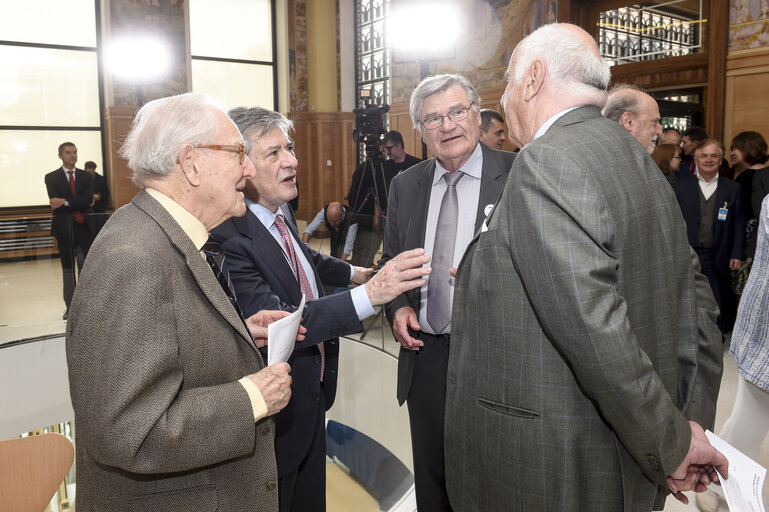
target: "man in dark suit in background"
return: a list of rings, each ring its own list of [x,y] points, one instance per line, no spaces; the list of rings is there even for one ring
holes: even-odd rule
[[[450,316],[453,287],[449,269],[457,266],[471,237],[481,226],[486,213],[496,201],[515,157],[513,153],[494,150],[480,144],[480,97],[471,83],[461,75],[440,75],[427,78],[418,85],[411,96],[410,113],[414,125],[435,157],[414,166],[395,177],[390,188],[382,264],[402,251],[422,247],[431,255],[433,271],[425,286],[399,296],[385,308],[396,339],[401,345],[398,367],[397,397],[401,406],[406,400],[409,412],[418,510],[439,511],[450,510],[444,473],[443,417],[446,383],[446,371],[451,333]]]
[[[730,331],[734,321],[736,310],[736,300],[731,285],[731,270],[738,270],[745,257],[744,251],[745,215],[740,185],[729,179],[719,175],[719,165],[722,160],[723,150],[719,142],[714,139],[705,139],[694,151],[694,160],[697,166],[697,174],[682,177],[677,180],[674,189],[686,224],[689,243],[698,254],[702,272],[708,279],[716,301],[720,309],[719,326],[723,334]]]
[[[490,109],[482,109],[480,112],[481,117],[480,136],[480,142],[488,147],[501,150],[504,144],[506,138],[505,133],[504,119],[497,111]]]
[[[297,161],[294,155],[293,142],[288,135],[294,124],[280,113],[257,107],[240,108],[229,112],[250,145],[249,156],[256,169],[255,176],[246,183],[245,193],[248,210],[244,216],[226,221],[212,232],[212,238],[222,244],[240,306],[246,316],[267,309],[295,310],[304,294],[307,301],[303,314],[303,324],[307,329],[306,339],[297,345],[289,361],[292,368],[292,398],[287,407],[276,416],[276,452],[279,480],[280,510],[284,512],[325,511],[326,480],[325,413],[333,403],[336,391],[339,344],[338,336],[362,331],[361,320],[375,313],[372,307],[391,300],[398,294],[423,284],[422,275],[430,271],[420,267],[429,260],[421,250],[400,256],[371,279],[372,270],[353,266],[338,259],[319,253],[300,241],[293,213],[287,203],[297,195],[295,184]],[[340,287],[367,283],[344,293],[324,296],[322,285]]]
[[[84,165],[84,170],[92,175],[94,186],[94,199],[92,207],[94,215],[94,221],[96,229],[95,234],[97,234],[106,221],[106,213],[109,203],[109,198],[110,192],[104,177],[96,172],[97,164],[92,161],[87,161]]]
[[[650,511],[660,489],[689,490],[701,472],[688,473],[689,463],[727,465],[725,458],[709,445],[702,428],[688,419],[712,428],[720,380],[722,349],[715,323],[715,304],[690,249],[670,187],[645,150],[623,127],[600,116],[611,74],[592,36],[575,25],[553,24],[539,28],[515,47],[507,72],[508,84],[502,100],[511,142],[521,148],[500,198],[466,252],[457,273],[446,405],[446,473],[451,505],[458,511],[474,511],[599,510]],[[707,484],[714,473],[709,465],[699,484]]]
[[[255,170],[246,155],[245,141],[218,101],[204,94],[186,94],[148,102],[139,112],[121,150],[141,190],[129,204],[119,209],[101,231],[73,298],[66,339],[70,389],[77,427],[77,510],[130,510],[176,512],[217,509],[230,512],[277,511],[278,497],[272,415],[284,407],[291,396],[289,366],[283,362],[267,367],[235,306],[227,283],[226,266],[219,249],[207,243],[208,231],[231,216],[243,215],[246,209],[241,191]],[[258,338],[266,337],[263,322],[261,332],[251,329]]]
[[[56,238],[62,270],[63,286],[63,296],[67,309],[62,317],[66,320],[75,285],[74,264],[76,260],[80,272],[92,242],[95,230],[91,207],[93,202],[94,190],[93,179],[89,173],[75,167],[77,160],[77,149],[73,142],[63,142],[57,150],[63,166],[45,175],[45,183],[53,214],[51,225],[51,234]]]

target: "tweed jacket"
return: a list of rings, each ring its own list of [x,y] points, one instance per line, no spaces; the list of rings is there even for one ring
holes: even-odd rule
[[[616,123],[603,118],[596,107],[580,107],[559,118],[545,134],[520,150],[499,201],[487,219],[488,230],[477,234],[460,263],[454,300],[445,421],[447,489],[455,511],[647,511],[653,508],[659,487],[684,458],[690,443],[689,417],[710,428],[713,422],[722,366],[720,335],[715,323],[717,310],[706,279],[698,271],[698,259],[687,243],[684,223],[669,184],[639,143]]]
[[[759,225],[757,231],[757,246],[754,261],[740,302],[730,348],[730,352],[737,362],[738,369],[743,378],[765,391],[769,392],[769,331],[766,324],[766,316],[769,309],[769,195],[763,201],[759,217]]]
[[[255,424],[251,402],[238,379],[265,366],[244,325],[209,267],[183,230],[156,200],[142,190],[131,203],[115,212],[92,247],[71,303],[66,339],[71,394],[77,428],[78,511],[231,511],[278,510],[278,497],[272,418],[264,418]]]
[[[403,251],[424,247],[427,217],[433,178],[436,165],[434,157],[417,164],[396,176],[391,184],[383,248],[383,256],[379,263],[380,267]],[[485,207],[496,202],[504,185],[515,157],[514,153],[492,149],[481,144],[483,157],[481,186],[474,230],[479,230],[485,216]],[[397,390],[398,401],[402,406],[408,395],[413,375],[415,352],[401,348],[399,355]],[[419,316],[421,289],[417,288],[401,295],[386,305],[386,315],[392,326],[394,313],[402,307],[410,305]]]

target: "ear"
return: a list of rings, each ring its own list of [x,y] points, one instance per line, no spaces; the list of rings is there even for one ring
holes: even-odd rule
[[[187,180],[192,186],[200,186],[200,175],[195,160],[195,153],[194,148],[188,144],[179,149],[178,160],[178,164]]]
[[[631,131],[633,122],[633,113],[629,111],[624,111],[620,118],[620,123],[627,131]]]
[[[545,67],[544,62],[540,59],[536,59],[531,65],[526,75],[524,75],[525,84],[524,95],[524,101],[529,102],[539,93],[543,85],[545,76]]]

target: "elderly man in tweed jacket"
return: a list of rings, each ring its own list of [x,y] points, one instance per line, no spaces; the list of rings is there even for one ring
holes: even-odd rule
[[[208,231],[226,219],[246,213],[242,189],[255,170],[246,156],[243,138],[220,104],[203,95],[189,94],[149,102],[138,114],[122,150],[142,191],[108,221],[90,252],[70,309],[66,343],[71,393],[77,428],[78,510],[203,511],[274,511],[279,506],[272,415],[284,407],[290,396],[289,366],[283,362],[266,368],[249,332],[225,289],[226,269],[217,276],[212,270],[224,268],[220,258],[213,266],[201,250],[208,237]]]
[[[684,501],[682,490],[703,490],[714,474],[711,463],[726,471],[726,459],[707,442],[701,426],[712,426],[720,381],[722,352],[714,301],[686,239],[685,229],[671,189],[646,152],[624,128],[600,116],[610,75],[591,36],[576,26],[552,24],[539,29],[517,45],[508,69],[509,83],[502,99],[512,142],[521,148],[500,199],[467,250],[458,270],[452,321],[453,326],[446,398],[446,471],[450,502],[455,511],[650,511],[659,491],[671,488]]]

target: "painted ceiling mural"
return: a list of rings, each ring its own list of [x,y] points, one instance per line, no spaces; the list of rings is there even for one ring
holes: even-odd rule
[[[749,49],[769,47],[769,0],[731,0],[730,9],[730,41],[729,48],[730,52]]]

